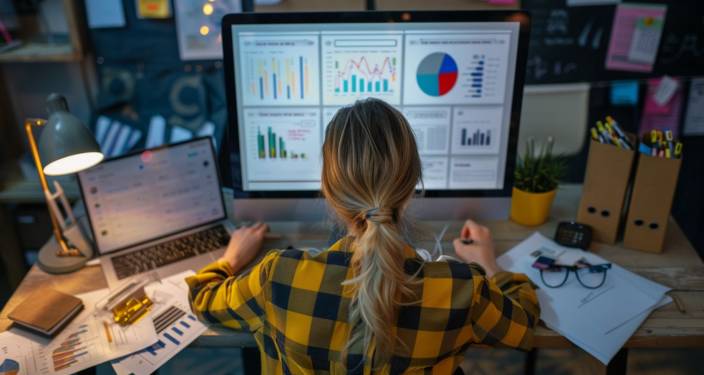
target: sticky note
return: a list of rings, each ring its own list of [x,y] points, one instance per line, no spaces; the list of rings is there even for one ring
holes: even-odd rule
[[[684,135],[704,135],[704,78],[696,78],[691,81],[686,114],[684,125]]]
[[[648,72],[652,71],[664,23],[667,7],[663,5],[651,4],[619,4],[615,13],[605,66],[607,69],[640,72]]]
[[[639,97],[639,85],[637,81],[623,81],[619,82],[614,82],[611,87],[610,94],[610,101],[612,105],[623,106],[632,106],[637,105]]]
[[[658,105],[662,106],[669,102],[679,86],[679,82],[673,78],[668,76],[664,76],[660,81],[656,90],[653,97],[655,101]]]
[[[193,137],[193,133],[189,130],[185,128],[177,126],[173,126],[171,130],[171,134],[170,141],[171,143],[175,143],[191,139]]]
[[[162,19],[171,17],[171,8],[169,0],[136,0],[136,4],[137,14],[139,18],[151,18]]]

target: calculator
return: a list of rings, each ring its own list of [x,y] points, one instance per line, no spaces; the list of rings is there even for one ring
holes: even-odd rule
[[[575,248],[579,248],[584,250],[588,249],[592,239],[592,229],[590,226],[572,221],[567,222],[559,222],[554,238],[557,243],[563,246]]]

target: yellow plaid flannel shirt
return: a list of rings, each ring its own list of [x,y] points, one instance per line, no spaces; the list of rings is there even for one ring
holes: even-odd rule
[[[539,306],[533,286],[525,275],[501,272],[488,279],[479,265],[454,262],[423,262],[409,246],[404,268],[409,275],[417,273],[423,282],[413,286],[416,303],[400,305],[394,330],[404,345],[397,345],[393,358],[386,364],[373,364],[373,348],[351,348],[344,359],[342,354],[350,334],[348,315],[352,287],[340,284],[351,277],[349,241],[343,239],[315,257],[302,250],[292,249],[270,252],[250,270],[240,275],[235,275],[226,261],[217,261],[185,280],[190,288],[190,299],[193,311],[204,321],[221,324],[232,329],[252,332],[261,352],[262,369],[265,374],[352,373],[412,373],[451,374],[463,359],[463,353],[472,344],[529,349],[532,345],[534,328],[539,318]]]

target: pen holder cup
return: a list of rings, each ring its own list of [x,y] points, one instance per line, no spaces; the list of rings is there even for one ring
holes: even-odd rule
[[[593,230],[593,238],[597,241],[613,244],[617,239],[623,208],[635,155],[635,151],[623,149],[613,145],[604,144],[591,140],[581,199],[577,216],[579,222],[591,226]]]
[[[662,252],[673,199],[681,165],[681,159],[666,159],[639,154],[630,202],[625,226],[624,241],[624,247],[657,253]]]

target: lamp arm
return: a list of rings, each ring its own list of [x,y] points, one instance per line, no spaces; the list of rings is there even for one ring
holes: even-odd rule
[[[45,119],[32,118],[26,120],[24,125],[33,159],[38,173],[41,186],[45,196],[46,197],[51,194],[44,172],[33,131],[33,126],[44,126],[47,122]],[[52,226],[53,233],[59,248],[57,251],[57,256],[77,256],[82,254],[76,249],[71,247],[67,244],[59,227],[58,221],[54,214],[52,209],[48,206],[48,210]]]

